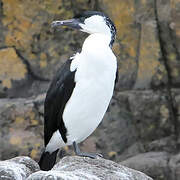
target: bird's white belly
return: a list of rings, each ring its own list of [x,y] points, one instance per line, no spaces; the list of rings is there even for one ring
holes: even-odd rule
[[[65,107],[63,114],[63,118],[65,125],[67,129],[67,140],[68,140],[67,144],[71,144],[75,141],[78,143],[85,139],[94,131],[101,121],[107,109],[113,93],[115,77],[116,73],[117,65],[116,59],[109,48],[105,48],[106,54],[96,48],[91,47],[83,50],[80,55],[75,56],[75,59],[73,60],[71,68],[73,69],[76,66],[75,80],[76,84],[72,94],[70,98]]]
[[[73,141],[76,141],[78,143],[82,141],[86,138],[94,131],[101,121],[108,107],[111,98],[113,93],[114,85],[114,80],[100,79],[90,79],[89,81],[85,80],[82,80],[76,83],[76,85],[72,95],[66,106],[63,114],[63,118],[65,125],[67,129],[67,137],[68,141],[67,144],[72,144]]]

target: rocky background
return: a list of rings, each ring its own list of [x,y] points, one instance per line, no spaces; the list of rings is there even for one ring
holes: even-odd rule
[[[176,180],[180,179],[180,135],[179,131],[180,127],[180,10],[180,0],[71,0],[67,1],[63,0],[28,0],[24,1],[20,0],[0,0],[0,159],[3,160],[22,155],[30,156],[33,160],[38,160],[43,146],[43,104],[46,91],[53,75],[66,59],[79,49],[87,35],[84,33],[65,28],[54,31],[50,28],[50,23],[56,19],[66,19],[70,18],[80,11],[89,10],[99,10],[108,14],[114,22],[117,28],[117,39],[114,45],[114,51],[118,58],[119,70],[119,78],[111,104],[105,116],[104,120],[94,134],[81,144],[81,149],[85,151],[97,151],[102,153],[104,157],[134,169],[142,171],[156,180]],[[60,154],[61,157],[68,154],[72,154],[72,147],[66,147]]]

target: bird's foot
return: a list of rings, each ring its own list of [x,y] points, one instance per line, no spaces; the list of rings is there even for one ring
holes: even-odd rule
[[[99,157],[103,157],[102,154],[96,153],[90,153],[84,152],[80,152],[75,154],[78,156],[84,157],[88,157],[94,159],[95,159]]]
[[[84,157],[88,157],[94,159],[98,158],[99,157],[103,157],[101,154],[97,153],[93,153],[81,152],[76,142],[73,142],[73,146],[75,154],[78,156]]]

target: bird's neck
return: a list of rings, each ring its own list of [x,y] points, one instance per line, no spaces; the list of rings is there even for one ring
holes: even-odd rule
[[[109,35],[97,33],[95,33],[90,35],[85,39],[82,49],[82,50],[89,49],[95,49],[93,48],[101,49],[107,47],[105,48],[110,48],[111,50],[110,44],[111,40],[111,36]]]

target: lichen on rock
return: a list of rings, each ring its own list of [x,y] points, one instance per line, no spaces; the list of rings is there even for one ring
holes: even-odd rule
[[[11,80],[20,80],[25,78],[27,71],[26,66],[22,63],[21,59],[17,56],[16,51],[12,48],[5,48],[0,50],[0,79],[2,82],[2,86],[4,87],[11,88],[12,86]]]

